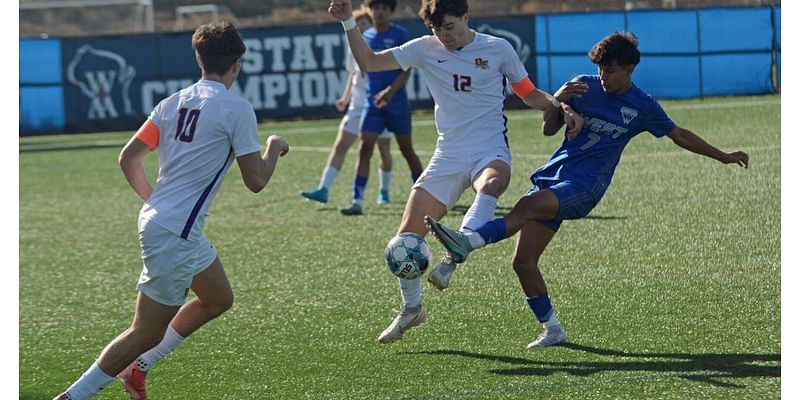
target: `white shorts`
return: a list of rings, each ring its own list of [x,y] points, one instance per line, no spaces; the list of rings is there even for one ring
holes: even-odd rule
[[[143,268],[139,278],[137,289],[150,298],[159,303],[170,306],[180,306],[184,303],[194,276],[209,267],[217,257],[216,251],[203,234],[198,240],[186,240],[158,225],[141,219],[139,225],[139,238],[142,251]]]
[[[349,107],[347,112],[340,122],[339,129],[346,134],[359,135],[361,131],[361,127],[363,116],[366,110],[366,107]],[[379,138],[390,138],[394,135],[390,130],[384,130],[379,136]]]
[[[511,155],[508,147],[503,146],[469,153],[461,153],[445,154],[437,150],[434,154],[425,170],[413,186],[413,188],[423,188],[437,200],[446,206],[448,210],[453,207],[465,190],[470,187],[474,178],[492,161],[499,160],[511,167]]]

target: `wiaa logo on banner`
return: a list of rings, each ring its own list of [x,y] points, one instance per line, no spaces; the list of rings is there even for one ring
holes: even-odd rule
[[[136,73],[135,68],[127,63],[124,57],[110,51],[97,49],[89,45],[82,45],[75,53],[67,68],[67,80],[80,89],[82,93],[90,99],[87,115],[88,120],[115,118],[120,117],[120,111],[126,115],[133,115],[133,110],[129,94],[129,90]],[[118,110],[115,98],[121,103],[122,109]]]

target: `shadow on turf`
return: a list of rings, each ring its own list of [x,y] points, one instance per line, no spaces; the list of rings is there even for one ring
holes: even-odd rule
[[[364,214],[354,216],[359,217],[373,215],[378,215],[382,216],[389,215],[393,215],[402,216],[404,212],[405,204],[397,202],[386,205],[365,206],[364,210]],[[627,219],[627,217],[592,215],[584,217],[584,219],[607,220],[622,220]],[[342,207],[340,206],[323,205],[316,209],[317,212],[339,212]],[[455,205],[449,212],[451,213],[465,215],[469,208],[469,205]],[[513,207],[498,206],[495,211],[495,217],[503,217],[511,211]]]
[[[452,355],[504,363],[519,367],[507,369],[489,369],[493,374],[514,376],[546,376],[561,372],[577,376],[589,376],[596,373],[614,371],[671,372],[676,376],[688,380],[707,383],[718,387],[741,388],[746,387],[720,381],[719,378],[781,377],[781,369],[779,365],[762,365],[767,362],[780,362],[780,354],[724,354],[702,353],[697,354],[681,353],[629,353],[616,350],[598,348],[572,343],[564,343],[560,347],[605,356],[623,359],[642,358],[643,360],[553,362],[514,357],[475,353],[456,350],[440,350],[409,353],[409,354]]]

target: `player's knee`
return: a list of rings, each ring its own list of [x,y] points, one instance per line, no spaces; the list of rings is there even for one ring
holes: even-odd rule
[[[143,352],[159,344],[163,338],[166,328],[162,329],[154,327],[149,327],[138,325],[134,325],[132,328],[131,334],[135,339],[134,341],[138,348],[142,349]]]
[[[217,301],[212,305],[211,304],[211,309],[212,313],[215,317],[220,315],[232,308],[234,300],[232,292],[230,295],[222,298]]]
[[[409,158],[413,158],[415,155],[413,148],[402,148],[401,151],[402,156],[407,159]]]
[[[538,267],[538,258],[523,257],[515,256],[512,261],[512,265],[513,269],[517,275],[524,275],[536,270]]]
[[[359,153],[361,157],[371,157],[372,154],[374,150],[374,142],[363,142],[360,148]]]
[[[341,155],[346,154],[350,147],[350,144],[345,143],[340,141],[337,141],[334,148],[337,155]]]

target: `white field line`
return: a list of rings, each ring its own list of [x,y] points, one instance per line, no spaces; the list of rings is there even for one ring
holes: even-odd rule
[[[654,152],[650,152],[642,154],[637,154],[623,155],[623,159],[634,159],[648,157],[669,156],[692,155],[687,150],[675,150]],[[512,159],[535,159],[546,160],[553,154],[549,153],[517,153],[512,147]],[[305,152],[330,153],[330,147],[295,146],[291,146],[290,152]],[[749,153],[781,149],[781,145],[763,145],[765,146],[750,147],[743,150]],[[421,156],[432,156],[433,151],[416,150],[416,153]],[[392,156],[401,156],[400,150],[392,150]]]
[[[773,99],[767,100],[738,101],[732,102],[715,102],[691,104],[682,104],[670,105],[665,107],[666,111],[672,111],[714,109],[743,108],[776,105],[780,105],[782,101]],[[310,128],[306,127],[302,128],[274,129],[267,128],[268,133],[274,133],[284,135],[304,134],[326,132],[335,132],[338,128],[339,120],[332,120],[331,124]],[[413,122],[414,126],[427,127],[436,125],[432,115],[424,119],[417,119]],[[533,114],[521,112],[508,116],[508,119],[514,121],[531,119]],[[537,114],[540,111],[532,111]]]
[[[667,111],[676,110],[690,110],[740,108],[780,105],[780,100],[770,99],[768,100],[738,101],[732,102],[715,102],[692,104],[679,104],[665,107]],[[123,146],[127,141],[101,141],[85,143],[65,144],[23,144],[18,147],[20,151],[60,149],[96,147],[106,147]],[[334,133],[338,128],[338,120],[331,120],[330,124],[326,124],[316,127],[289,128],[285,129],[270,127],[266,128],[267,133],[273,133],[283,135],[292,135],[318,133]],[[418,119],[414,121],[414,126],[425,127],[430,127],[435,125],[432,115],[425,119]],[[294,146],[291,150],[314,152],[328,152],[329,148]],[[510,115],[508,120],[527,120],[532,118],[532,114],[523,112]],[[515,157],[532,158],[548,157],[550,155],[514,154]],[[754,148],[749,150],[772,148],[779,148],[779,146],[769,146],[760,148]],[[430,152],[418,151],[419,155],[430,155]]]

